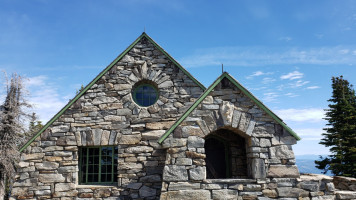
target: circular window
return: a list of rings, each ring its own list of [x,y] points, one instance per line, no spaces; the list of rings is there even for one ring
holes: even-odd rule
[[[147,107],[154,104],[158,99],[158,93],[157,89],[153,86],[149,84],[139,84],[133,91],[133,98],[136,103],[141,106]]]

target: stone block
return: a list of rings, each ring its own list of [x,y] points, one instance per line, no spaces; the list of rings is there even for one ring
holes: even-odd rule
[[[188,139],[187,144],[188,142],[188,148],[204,148],[205,139],[204,141],[204,139],[197,136],[189,136]]]
[[[65,180],[65,176],[64,178],[62,174],[39,174],[38,178],[39,182],[47,183],[64,182]]]
[[[29,160],[39,160],[43,158],[45,154],[43,153],[33,153],[31,154],[22,154],[22,156],[21,160],[26,160],[24,161]]]
[[[145,140],[157,140],[167,131],[163,130],[154,130],[156,131],[151,131],[142,133],[142,139]]]
[[[283,178],[299,178],[300,175],[298,170],[297,166],[293,165],[270,165],[268,172],[268,177]]]
[[[118,144],[128,144],[126,145],[138,144],[141,140],[141,136],[140,134],[136,134],[134,135],[122,135],[119,141],[118,140]]]
[[[144,198],[148,197],[152,197],[156,195],[156,189],[145,186],[142,186],[139,190],[140,197]]]
[[[231,126],[232,122],[233,115],[234,109],[234,104],[228,101],[223,101],[223,102],[220,108],[220,113],[222,117],[224,125],[227,126]]]
[[[200,183],[184,182],[171,182],[169,185],[168,191],[169,190],[171,191],[176,190],[185,190],[196,189],[200,189]]]
[[[173,191],[163,192],[161,195],[160,199],[179,200],[185,199],[198,200],[206,200],[211,199],[211,195],[210,191],[206,190],[181,190],[179,191]]]
[[[163,174],[163,180],[166,181],[184,181],[188,180],[188,174],[186,169],[185,166],[184,166],[167,165],[164,167]]]
[[[146,123],[146,128],[148,129],[157,130],[161,130],[170,128],[174,123],[176,121],[165,121],[161,122],[154,122]]]
[[[292,197],[296,198],[301,197],[307,197],[309,196],[309,192],[299,188],[285,187],[279,187],[281,188],[277,188],[277,192],[280,198],[281,197]]]
[[[252,174],[254,178],[258,178],[261,179],[266,178],[266,169],[264,159],[262,159],[254,158],[253,160],[252,158],[252,162],[251,166],[252,170]]]
[[[356,192],[354,191],[336,191],[335,194],[336,192],[336,196],[337,198],[342,200],[343,199],[356,199]]]
[[[278,146],[274,146],[270,148],[270,154],[271,158],[286,159],[295,159],[294,154],[290,145],[280,145]]]
[[[189,170],[190,180],[205,180],[206,178],[206,167],[202,167],[200,166]]]
[[[192,165],[192,159],[190,158],[177,158],[175,164],[178,165]]]
[[[237,199],[238,195],[238,191],[236,190],[227,189],[224,189],[220,190],[212,190],[212,196],[214,200],[233,200]]]
[[[55,192],[60,192],[67,191],[71,190],[75,188],[75,185],[72,183],[58,183],[56,184],[55,185]]]
[[[45,161],[41,163],[36,163],[35,166],[38,170],[53,170],[58,168],[59,166],[60,165],[56,162],[51,162]]]
[[[199,126],[183,126],[182,129],[182,133],[184,137],[193,136],[198,136],[203,137],[204,135],[202,130],[201,130]]]

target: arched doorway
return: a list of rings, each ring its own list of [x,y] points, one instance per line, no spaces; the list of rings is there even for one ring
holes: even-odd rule
[[[207,175],[207,179],[232,178],[248,178],[247,167],[246,144],[245,138],[230,130],[226,129],[220,129],[208,135],[205,139],[205,147]]]
[[[230,165],[227,163],[228,159],[228,155],[226,155],[228,148],[223,140],[217,138],[217,137],[209,136],[205,141],[205,146],[206,160],[205,158],[207,169],[207,178],[209,179],[228,178],[229,176],[229,171],[226,167]]]

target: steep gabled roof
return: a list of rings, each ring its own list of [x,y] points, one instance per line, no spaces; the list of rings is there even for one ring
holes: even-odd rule
[[[226,78],[230,81],[248,97],[255,103],[264,111],[277,122],[284,128],[293,136],[297,139],[295,140],[300,140],[301,138],[289,127],[274,113],[266,106],[236,80],[226,72],[224,72],[221,76],[216,79],[208,88],[195,102],[167,131],[164,135],[162,135],[158,142],[158,143],[162,144],[165,139],[173,132],[175,128],[181,124],[197,106],[201,103],[218,84],[225,78]]]
[[[206,89],[203,84],[202,84],[197,80],[185,69],[171,56],[161,47],[150,37],[144,32],[134,41],[134,42],[113,61],[101,72],[81,91],[70,101],[53,117],[43,126],[43,128],[30,139],[20,148],[20,152],[21,152],[25,149],[42,133],[54,122],[74,103],[89,89],[94,85],[96,81],[100,79],[106,72],[110,70],[112,66],[113,66],[131,50],[142,38],[146,38],[171,61],[190,78],[204,91]]]

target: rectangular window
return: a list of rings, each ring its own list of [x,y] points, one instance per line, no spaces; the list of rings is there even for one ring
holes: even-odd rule
[[[80,162],[79,171],[79,184],[112,184],[117,182],[117,174],[118,152],[118,146],[103,146],[101,147],[81,147],[79,150],[79,164]]]

